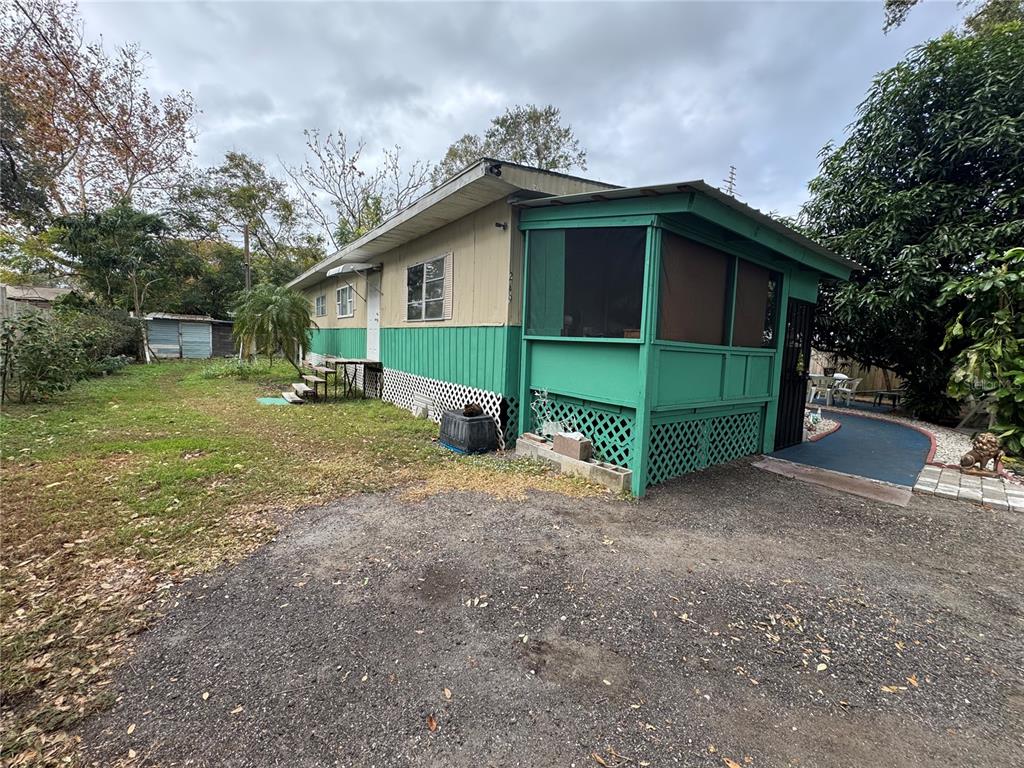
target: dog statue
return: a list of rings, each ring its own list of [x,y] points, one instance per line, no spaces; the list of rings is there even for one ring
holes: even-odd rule
[[[972,450],[968,451],[961,459],[960,464],[962,469],[973,469],[977,466],[980,470],[985,471],[989,461],[993,461],[993,470],[998,471],[999,463],[1005,454],[1001,447],[999,439],[996,435],[990,432],[984,432],[977,435],[972,442]]]

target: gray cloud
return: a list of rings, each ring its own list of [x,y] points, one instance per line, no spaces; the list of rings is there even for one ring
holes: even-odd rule
[[[883,36],[881,3],[815,2],[791,3],[414,3],[233,3],[89,3],[82,7],[90,36],[103,35],[108,44],[135,40],[153,54],[153,84],[159,91],[191,90],[202,110],[197,154],[201,163],[214,163],[228,149],[250,152],[275,167],[277,156],[292,164],[303,156],[303,128],[337,129],[368,140],[370,156],[385,146],[401,144],[409,157],[436,160],[460,134],[483,131],[489,119],[514,102],[558,104],[588,150],[589,176],[624,184],[654,183],[702,177],[717,185],[735,163],[741,196],[755,207],[795,213],[817,168],[817,152],[826,141],[840,139],[876,72],[897,62],[908,48],[951,27],[961,15],[954,4],[927,4],[914,10],[904,27]]]

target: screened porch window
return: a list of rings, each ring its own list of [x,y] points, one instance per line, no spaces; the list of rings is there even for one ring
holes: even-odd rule
[[[730,272],[732,257],[724,253],[668,231],[663,231],[661,257],[659,339],[716,345],[726,344],[726,317]]]
[[[777,273],[743,259],[739,259],[736,280],[734,324],[732,346],[774,348],[776,344],[776,332],[780,279]]]
[[[723,346],[770,348],[775,347],[781,275],[762,266],[668,231],[662,231],[659,326],[657,338],[664,340]],[[732,333],[730,337],[730,311],[732,315]]]
[[[547,230],[534,230],[530,234],[526,333],[530,335],[605,338],[640,338],[646,235],[645,227],[602,227]]]

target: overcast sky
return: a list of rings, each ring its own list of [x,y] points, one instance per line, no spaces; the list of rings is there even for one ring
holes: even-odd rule
[[[399,143],[407,156],[437,160],[450,142],[466,132],[483,132],[490,118],[515,102],[559,105],[588,152],[588,168],[582,175],[628,186],[701,178],[720,186],[730,164],[737,166],[737,191],[745,201],[761,209],[795,213],[817,168],[817,153],[828,140],[840,140],[875,73],[896,63],[907,49],[952,27],[962,15],[954,3],[929,2],[913,10],[905,26],[884,35],[882,2],[550,3],[545,4],[272,2],[86,3],[81,6],[89,38],[101,35],[108,46],[133,40],[152,53],[152,83],[158,92],[190,89],[201,111],[197,152],[200,164],[213,164],[229,149],[252,153],[277,172],[279,158],[294,163],[303,157],[303,128],[344,129],[349,136],[363,136],[372,148]]]

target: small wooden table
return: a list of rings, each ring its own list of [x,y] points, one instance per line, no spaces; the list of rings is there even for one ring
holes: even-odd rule
[[[368,373],[375,373],[379,375],[382,370],[380,362],[363,358],[350,358],[328,357],[325,362],[333,365],[343,387],[343,396],[352,397],[356,389],[359,370],[362,369],[362,396],[367,398],[368,388]],[[379,382],[375,382],[374,393],[379,396]]]

